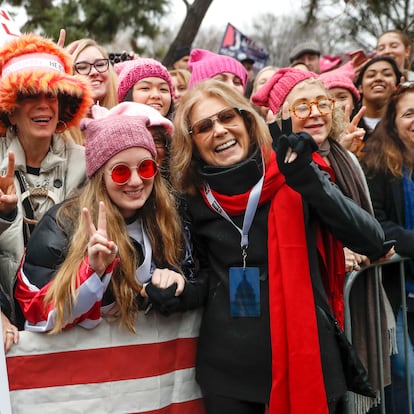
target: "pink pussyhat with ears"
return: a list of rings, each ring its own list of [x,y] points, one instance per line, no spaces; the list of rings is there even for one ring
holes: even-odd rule
[[[191,75],[188,87],[190,89],[202,80],[210,79],[221,73],[231,73],[240,78],[244,89],[247,82],[248,73],[242,64],[235,59],[229,56],[217,54],[203,49],[193,49],[190,54],[189,64],[189,68],[191,72]]]
[[[138,147],[146,149],[151,155],[155,159],[157,153],[153,137],[148,129],[150,122],[148,117],[140,115],[137,109],[137,103],[127,101],[126,105],[120,104],[108,110],[104,107],[98,107],[92,108],[92,114],[93,118],[84,118],[81,122],[81,130],[84,130],[86,134],[85,157],[86,161],[86,172],[88,179],[92,176],[109,160],[118,153],[129,148]]]
[[[148,117],[149,121],[148,127],[161,126],[172,136],[174,131],[174,127],[172,122],[167,118],[163,116],[155,109],[147,105],[141,103],[131,102],[123,102],[108,110],[106,108],[98,105],[93,105],[91,110],[93,118],[98,118],[106,115],[105,114],[119,115],[140,116]]]

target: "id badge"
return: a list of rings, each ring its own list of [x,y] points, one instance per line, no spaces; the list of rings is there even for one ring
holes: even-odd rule
[[[230,298],[230,313],[232,317],[260,317],[260,293],[259,268],[255,267],[230,267],[229,272]]]

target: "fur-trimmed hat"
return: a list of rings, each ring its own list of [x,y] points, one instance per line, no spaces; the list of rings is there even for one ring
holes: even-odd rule
[[[129,90],[140,80],[149,77],[155,77],[160,78],[166,81],[169,87],[171,96],[175,96],[173,87],[171,77],[166,67],[156,60],[151,58],[138,58],[131,60],[122,62],[115,64],[114,68],[118,75],[118,101],[123,102]]]
[[[41,93],[50,93],[58,97],[59,105],[59,120],[65,123],[67,127],[77,126],[82,118],[86,115],[93,102],[88,82],[85,78],[73,75],[72,60],[69,54],[63,49],[57,46],[52,40],[33,34],[24,34],[4,44],[0,49],[0,68],[1,72],[0,89],[0,134],[4,134],[10,123],[8,117],[18,106],[19,97]]]
[[[227,72],[235,75],[240,78],[244,89],[247,82],[248,73],[242,64],[235,59],[229,56],[217,54],[203,49],[193,49],[190,54],[189,67],[191,75],[188,87],[190,89],[198,83],[203,80],[212,78],[218,74]]]
[[[156,147],[152,136],[148,129],[150,123],[148,116],[141,116],[141,108],[140,104],[133,102],[124,102],[110,109],[96,105],[93,106],[91,112],[93,118],[84,118],[81,122],[81,129],[85,131],[86,135],[85,157],[86,159],[86,172],[88,179],[92,176],[110,159],[118,153],[126,149],[134,147],[141,147],[149,151],[154,159],[156,156]]]
[[[268,81],[251,97],[252,101],[255,105],[269,107],[275,115],[278,112],[286,98],[293,88],[299,83],[306,79],[313,78],[318,78],[318,75],[313,72],[287,67],[276,71]]]

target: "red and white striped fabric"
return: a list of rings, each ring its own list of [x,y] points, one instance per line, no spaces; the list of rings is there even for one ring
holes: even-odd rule
[[[26,331],[20,332],[20,343],[13,346],[6,359],[12,410],[13,414],[28,413],[54,414],[59,413],[115,414],[119,413],[204,414],[200,391],[195,379],[195,353],[200,321],[200,311],[192,311],[164,317],[151,311],[146,317],[141,311],[136,324],[137,333],[133,334],[105,321],[93,330],[86,330],[80,327],[74,327],[58,335],[40,334]]]

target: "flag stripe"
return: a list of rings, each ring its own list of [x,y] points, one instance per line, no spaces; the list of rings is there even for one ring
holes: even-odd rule
[[[53,414],[57,413],[118,414],[132,413],[159,414],[204,414],[201,392],[195,378],[195,355],[202,310],[174,314],[167,318],[154,312],[147,315],[140,312],[137,319],[135,334],[105,321],[92,330],[74,327],[56,335],[23,331],[18,344],[13,346],[6,359],[10,392],[10,397],[13,414]]]
[[[193,367],[195,363],[194,359],[196,343],[196,338],[183,338],[161,343],[123,346],[46,354],[40,355],[20,356],[8,359],[7,364],[10,390],[47,387],[123,380],[161,375],[179,369]],[[102,361],[98,368],[95,361]],[[25,372],[25,375],[17,375],[21,372]],[[76,364],[71,364],[70,361],[76,361]],[[40,371],[44,374],[39,376]],[[50,366],[55,367],[50,370]]]

